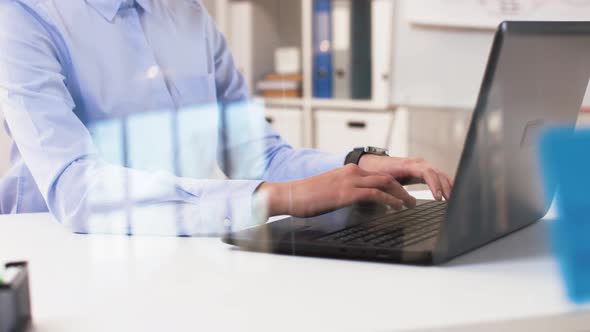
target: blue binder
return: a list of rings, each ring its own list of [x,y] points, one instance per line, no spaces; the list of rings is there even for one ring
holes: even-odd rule
[[[371,30],[371,19],[372,1],[362,0],[353,0],[352,3],[352,50],[352,72],[351,76],[352,90],[352,99],[372,99],[372,68],[371,63],[372,59]]]
[[[317,98],[333,98],[333,76],[332,41],[332,21],[331,12],[332,8],[331,0],[314,0],[314,23],[313,27],[314,31],[313,37],[314,45],[313,95]]]

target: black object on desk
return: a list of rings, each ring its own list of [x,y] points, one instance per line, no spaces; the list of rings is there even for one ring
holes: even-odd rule
[[[19,332],[28,330],[31,325],[32,318],[31,311],[29,285],[29,278],[28,274],[27,263],[23,262],[11,263],[6,264],[6,272],[3,277],[5,278],[0,280],[0,332]]]

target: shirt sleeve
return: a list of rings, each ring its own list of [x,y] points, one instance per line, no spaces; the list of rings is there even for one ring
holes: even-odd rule
[[[139,171],[108,163],[100,158],[88,129],[75,114],[75,104],[68,89],[63,56],[50,26],[14,2],[0,2],[0,106],[17,147],[44,198],[49,209],[56,219],[76,232],[85,233],[94,232],[107,233],[172,235],[220,234],[228,230],[245,227],[260,221],[251,220],[252,194],[260,184],[260,180],[230,181],[199,180],[176,177],[172,174]]]
[[[220,149],[219,163],[230,178],[257,179],[267,181],[288,181],[300,179],[320,174],[343,166],[345,155],[331,154],[315,150],[294,149],[286,142],[280,136],[265,120],[263,105],[250,99],[247,85],[243,77],[236,67],[226,40],[208,15],[208,34],[213,45],[215,64],[217,95],[223,113],[219,145]]]

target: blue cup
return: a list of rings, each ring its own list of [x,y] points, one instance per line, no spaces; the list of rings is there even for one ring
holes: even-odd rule
[[[571,128],[559,128],[546,131],[540,140],[540,157],[548,203],[552,201],[556,192],[558,219],[551,224],[551,235],[552,245],[562,273],[570,299],[577,303],[583,303],[590,302],[590,130],[575,131]]]

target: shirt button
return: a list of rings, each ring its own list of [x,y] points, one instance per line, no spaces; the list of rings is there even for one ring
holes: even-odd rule
[[[225,218],[223,222],[225,226],[229,228],[230,226],[231,228],[232,223],[230,219],[229,218]]]
[[[147,78],[152,79],[153,79],[159,75],[160,71],[159,67],[156,65],[152,65],[154,66],[149,67],[147,71]]]

